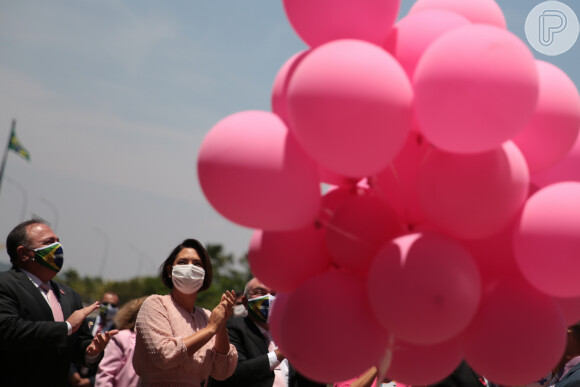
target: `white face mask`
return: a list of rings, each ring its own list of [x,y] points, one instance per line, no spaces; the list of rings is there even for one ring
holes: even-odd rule
[[[175,265],[172,269],[172,280],[174,287],[184,294],[192,294],[198,291],[203,284],[205,273],[204,269],[195,265],[190,264],[188,265]]]
[[[248,315],[248,313],[244,305],[242,304],[238,304],[240,305],[235,305],[233,308],[233,316],[236,317],[244,317]]]

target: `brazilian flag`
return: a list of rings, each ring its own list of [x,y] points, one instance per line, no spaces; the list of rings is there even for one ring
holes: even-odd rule
[[[16,152],[22,157],[29,161],[30,161],[30,155],[28,151],[24,148],[18,139],[15,132],[15,126],[13,121],[11,136],[8,148]]]

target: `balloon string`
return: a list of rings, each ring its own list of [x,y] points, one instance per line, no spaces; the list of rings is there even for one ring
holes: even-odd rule
[[[389,334],[389,341],[386,349],[385,354],[381,360],[378,367],[377,379],[376,386],[380,385],[385,377],[390,367],[392,361],[394,345],[395,343],[395,338],[393,334]]]
[[[322,226],[339,234],[347,238],[357,242],[364,246],[371,248],[373,248],[373,245],[371,243],[364,240],[359,237],[344,230],[331,224],[327,221],[323,221],[319,219],[318,220],[318,224],[322,225]]]

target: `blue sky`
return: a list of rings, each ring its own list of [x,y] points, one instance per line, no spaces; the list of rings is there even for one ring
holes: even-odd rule
[[[65,252],[65,268],[74,268],[84,275],[102,275],[109,279],[124,279],[139,275],[151,275],[173,247],[186,237],[194,237],[205,243],[222,243],[227,251],[241,257],[246,251],[252,230],[234,224],[221,217],[209,204],[201,192],[196,175],[197,152],[204,136],[215,123],[232,113],[253,109],[270,110],[270,88],[278,69],[289,58],[306,47],[294,32],[285,16],[281,0],[164,1],[140,0],[57,0],[48,2],[28,0],[0,0],[0,148],[8,139],[11,119],[17,119],[17,136],[32,155],[29,163],[10,152],[0,195],[0,237],[2,241],[13,226],[34,213],[51,222],[62,240]],[[506,16],[509,29],[524,40],[523,27],[528,12],[541,1],[498,0]],[[557,64],[579,85],[580,42],[569,51],[557,57],[548,57],[534,52],[536,57]],[[400,16],[405,15],[414,1],[403,0]],[[569,0],[569,5],[580,15],[580,6]],[[0,262],[9,262],[4,249],[0,254]]]

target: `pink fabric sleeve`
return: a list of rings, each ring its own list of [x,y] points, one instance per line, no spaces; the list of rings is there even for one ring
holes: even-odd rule
[[[119,368],[122,367],[122,362],[124,351],[120,345],[115,335],[111,340],[106,346],[104,356],[99,364],[95,382],[95,387],[114,387],[114,383],[115,375],[119,372]]]
[[[155,366],[161,369],[170,369],[178,366],[184,362],[188,361],[187,349],[180,337],[173,337],[170,323],[168,313],[160,298],[151,296],[142,305],[137,318],[136,325],[138,331],[143,339],[145,349],[149,358]]]
[[[234,345],[230,344],[230,346],[228,354],[220,354],[216,352],[215,355],[212,366],[211,375],[214,379],[219,380],[224,380],[231,376],[234,372],[237,365],[238,360],[238,356],[237,351]]]

